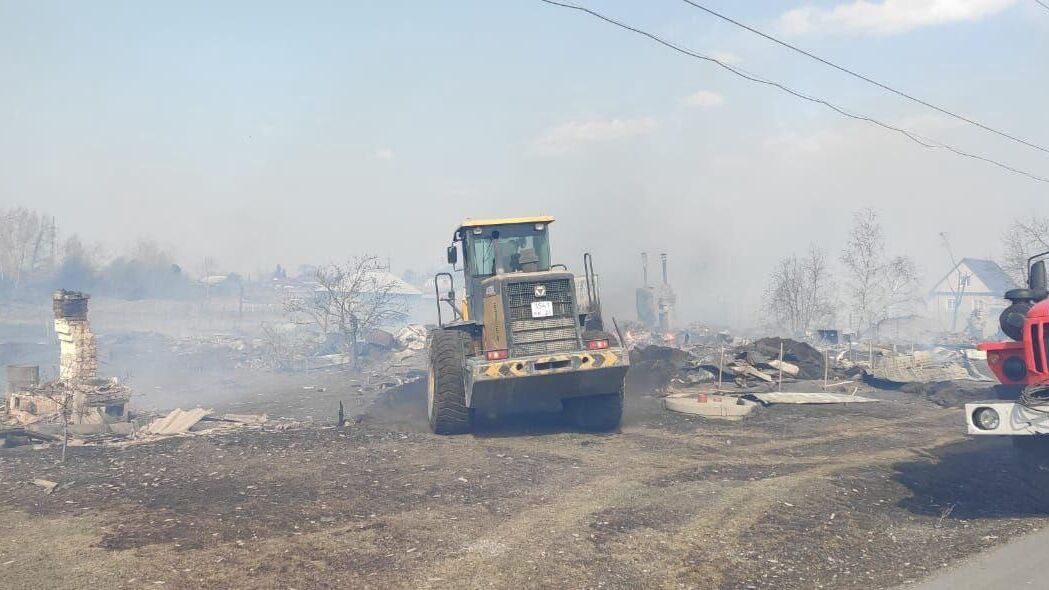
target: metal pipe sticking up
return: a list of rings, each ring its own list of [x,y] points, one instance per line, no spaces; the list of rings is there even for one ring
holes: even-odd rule
[[[641,255],[642,260],[643,276],[643,287],[649,287],[648,278],[648,259],[647,252],[642,252]]]

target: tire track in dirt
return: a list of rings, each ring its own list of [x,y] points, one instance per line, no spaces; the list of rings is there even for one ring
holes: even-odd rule
[[[860,439],[867,439],[878,433],[898,431],[898,436],[905,436],[910,433],[909,427],[928,427],[930,421],[945,418],[941,412],[929,412],[916,414],[902,419],[890,419],[866,417],[864,423],[851,422],[845,423],[836,423],[811,435],[804,434],[787,438],[776,438],[772,433],[698,432],[693,436],[725,438],[732,439],[734,446],[745,448],[748,453],[763,453],[788,450],[806,446],[814,446],[824,443],[844,442]],[[681,440],[681,435],[646,427],[640,427],[632,430],[624,430],[624,434],[648,437],[665,440],[671,445],[691,448],[690,442]],[[710,447],[696,447],[696,452],[708,451]],[[757,440],[764,441],[750,444],[737,441]],[[960,431],[954,440],[961,440],[965,437]]]
[[[455,579],[459,586],[479,587],[490,586],[509,587],[508,580],[534,580],[536,575],[528,560],[535,562],[542,561],[546,576],[557,575],[556,566],[565,562],[565,558],[547,558],[548,552],[563,556],[571,552],[576,554],[576,549],[566,544],[575,544],[582,534],[572,532],[581,528],[580,523],[590,514],[604,507],[623,503],[644,490],[644,484],[635,480],[623,480],[621,473],[600,478],[565,492],[554,502],[529,509],[503,522],[492,524],[478,533],[478,542],[491,544],[499,548],[495,553],[462,553],[434,564],[427,574],[432,578]],[[428,581],[417,579],[413,585],[424,586]],[[511,554],[514,559],[504,559]]]
[[[749,484],[731,491],[719,500],[731,505],[731,510],[715,511],[713,517],[706,514],[694,518],[676,531],[698,547],[715,537],[722,546],[735,544],[741,534],[758,522],[773,505],[785,502],[796,490],[816,480],[859,467],[870,467],[917,457],[927,457],[930,450],[956,441],[955,435],[939,436],[921,447],[894,448],[858,457],[847,457],[815,465],[810,469]],[[669,574],[664,580],[664,586],[676,587],[681,584],[698,584],[702,587],[718,587],[721,583],[721,576],[711,577],[705,576],[696,581],[694,568],[687,565],[687,554],[678,556],[679,564],[665,564]],[[727,514],[731,514],[732,518],[723,518]],[[723,555],[733,552],[719,551]]]
[[[960,439],[954,433],[936,438],[919,448],[895,448],[854,456],[814,456],[772,463],[764,455],[779,450],[823,442],[857,439],[929,421],[928,414],[883,423],[836,426],[813,437],[799,437],[749,445],[745,457],[727,461],[723,454],[712,455],[709,448],[688,448],[687,454],[643,446],[647,437],[630,431],[590,446],[567,446],[557,437],[529,440],[526,449],[566,455],[584,463],[581,468],[599,476],[569,490],[556,491],[554,500],[478,530],[478,541],[500,548],[492,554],[461,554],[441,560],[428,571],[428,578],[456,579],[469,584],[485,585],[497,580],[535,579],[534,562],[543,561],[546,576],[556,576],[566,562],[588,562],[621,570],[617,575],[632,579],[645,573],[638,568],[670,572],[662,582],[670,586],[680,580],[716,584],[721,571],[702,573],[710,567],[688,562],[689,553],[706,539],[715,537],[728,544],[759,520],[770,507],[814,480],[859,466],[896,461],[926,454],[925,450]],[[663,541],[633,541],[621,551],[597,551],[589,540],[593,522],[608,510],[650,515],[682,505],[690,507],[667,522],[655,524]],[[803,465],[803,470],[762,480],[720,487],[716,495],[710,482],[698,481],[658,488],[651,483],[676,469],[694,469],[706,465],[778,466]],[[539,544],[548,551],[536,553]],[[668,526],[684,519],[682,526]],[[426,579],[414,580],[424,586]],[[653,528],[643,523],[638,528]]]

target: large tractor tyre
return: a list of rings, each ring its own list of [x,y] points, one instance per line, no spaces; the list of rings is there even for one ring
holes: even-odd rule
[[[439,329],[434,332],[430,346],[430,358],[428,376],[427,401],[428,418],[431,430],[435,433],[444,435],[467,433],[470,429],[470,411],[466,404],[465,379],[465,348],[468,342],[467,336],[460,331]]]
[[[597,432],[607,432],[616,430],[621,426],[624,396],[621,388],[617,393],[575,398],[570,398],[563,401],[564,409],[576,426],[583,430]]]

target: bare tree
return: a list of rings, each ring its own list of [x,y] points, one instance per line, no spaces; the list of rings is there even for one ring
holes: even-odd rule
[[[390,275],[387,268],[376,256],[366,255],[355,258],[344,264],[333,264],[317,268],[311,275],[317,286],[310,295],[288,299],[284,304],[285,311],[295,322],[311,324],[324,334],[338,334],[356,364],[358,353],[358,341],[371,329],[402,319],[406,316],[406,307],[397,289],[399,281]]]
[[[1027,260],[1032,256],[1049,250],[1049,217],[1043,217],[1033,213],[1027,218],[1014,218],[1002,236],[1003,257],[1001,263],[1002,268],[1020,285],[1025,285],[1027,280]]]
[[[46,412],[51,412],[47,419],[51,421],[60,421],[62,428],[61,462],[65,462],[69,439],[69,426],[73,418],[75,406],[75,395],[73,390],[66,386],[65,382],[51,382],[36,389],[34,393],[43,397],[52,405]]]
[[[855,328],[861,333],[873,331],[886,322],[912,318],[921,299],[918,294],[920,277],[914,262],[907,256],[888,257],[883,231],[876,210],[866,209],[855,214],[849,240],[841,256],[848,275],[845,287]]]
[[[901,320],[913,319],[917,316],[916,311],[922,300],[919,294],[920,276],[916,265],[912,259],[906,256],[897,256],[888,260],[883,270],[883,280],[876,292],[875,306],[872,313],[873,327],[877,330],[883,323]]]
[[[803,336],[817,325],[832,322],[835,313],[834,294],[835,287],[825,252],[815,245],[811,245],[805,257],[800,260],[795,254],[780,260],[771,278],[765,297],[769,310],[779,328],[794,336]]]
[[[0,280],[10,281],[14,288],[18,288],[33,273],[40,271],[53,262],[54,237],[55,229],[51,220],[28,209],[19,207],[8,210],[0,209]]]

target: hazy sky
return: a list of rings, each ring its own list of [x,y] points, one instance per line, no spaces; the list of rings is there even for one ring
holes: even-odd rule
[[[638,252],[670,252],[672,278],[688,315],[750,314],[774,259],[814,242],[837,254],[854,210],[873,205],[882,215],[892,249],[913,255],[929,276],[944,274],[947,256],[937,234],[947,231],[959,256],[994,257],[1000,232],[1010,216],[1049,211],[1049,187],[975,161],[924,149],[894,134],[744,80],[584,15],[531,0],[414,2],[0,2],[0,206],[23,205],[56,215],[59,227],[119,251],[143,235],[170,247],[191,271],[208,255],[228,270],[251,270],[343,258],[366,251],[390,257],[396,270],[428,270],[440,264],[450,234],[460,218],[545,213],[559,216],[553,230],[555,258],[574,264],[586,249],[593,251],[614,305],[626,308],[640,279]],[[708,0],[708,5],[923,98],[1037,142],[1049,144],[1049,11],[1030,0],[916,0],[735,2]],[[637,2],[588,0],[586,5],[700,51],[862,112],[1048,176],[1049,155],[1023,148],[843,76],[674,0]]]

